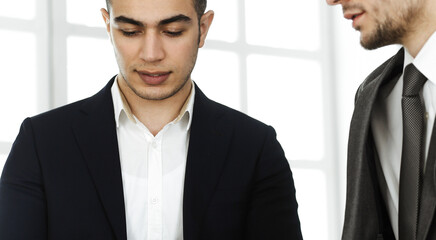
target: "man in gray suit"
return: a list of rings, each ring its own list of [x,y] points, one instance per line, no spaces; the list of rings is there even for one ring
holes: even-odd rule
[[[436,218],[435,214],[436,198],[435,164],[436,152],[435,114],[436,102],[436,0],[326,0],[329,5],[342,4],[344,18],[352,20],[352,26],[361,33],[360,43],[365,49],[373,49],[392,44],[402,44],[400,51],[371,73],[360,86],[355,98],[355,109],[351,123],[348,151],[347,194],[345,221],[342,240],[377,239],[436,239]]]

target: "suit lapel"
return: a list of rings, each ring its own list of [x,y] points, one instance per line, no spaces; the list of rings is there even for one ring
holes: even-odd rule
[[[378,182],[370,177],[375,176],[376,170],[372,161],[374,152],[369,152],[371,143],[368,139],[370,128],[371,115],[380,87],[388,82],[402,71],[402,67],[404,59],[404,51],[402,48],[398,53],[373,72],[360,87],[356,97],[355,108],[352,119],[350,129],[348,151],[347,178],[347,193],[346,216],[344,228],[343,239],[369,239],[381,232],[382,223],[378,223],[373,219],[380,219],[381,213],[377,211],[377,206],[376,197],[369,197],[380,193],[376,192]]]
[[[207,98],[196,85],[193,119],[191,127],[190,140],[186,167],[183,207],[184,239],[198,239],[200,232],[201,222],[219,180],[225,162],[227,151],[233,131],[230,126],[224,126],[222,121],[217,120],[226,116],[218,109],[217,105]]]
[[[124,202],[121,172],[114,114],[111,92],[110,89],[115,79],[112,79],[105,88],[85,102],[79,116],[74,122],[73,129],[79,146],[82,152],[93,180],[103,206],[114,231],[114,235],[120,240],[126,240],[126,224]]]

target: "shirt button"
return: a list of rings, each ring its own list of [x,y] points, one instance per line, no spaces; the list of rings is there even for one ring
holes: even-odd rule
[[[155,196],[153,199],[152,197],[152,204],[157,204],[158,200]]]
[[[154,140],[152,143],[152,147],[155,148],[157,148],[157,144]]]

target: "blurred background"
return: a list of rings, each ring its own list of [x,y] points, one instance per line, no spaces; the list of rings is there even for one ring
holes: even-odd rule
[[[374,51],[363,50],[359,44],[359,33],[351,29],[351,22],[343,19],[341,7],[328,7],[323,0],[298,1],[294,0],[208,0],[208,9],[215,10],[215,17],[204,48],[200,50],[198,60],[192,78],[210,98],[246,113],[274,127],[291,166],[294,176],[304,239],[311,240],[333,240],[340,239],[345,200],[346,153],[349,122],[353,111],[354,94],[358,86],[371,71],[398,50],[398,46],[387,47]],[[0,166],[1,170],[24,118],[89,96],[101,89],[118,70],[99,9],[105,6],[105,0],[0,0]]]

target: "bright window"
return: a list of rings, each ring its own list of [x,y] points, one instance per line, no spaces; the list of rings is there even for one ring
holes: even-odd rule
[[[5,17],[17,19],[21,19],[30,20],[35,18],[36,9],[35,4],[36,4],[36,0],[15,0],[11,1],[7,0],[1,0],[0,3],[1,7],[0,8],[0,17]]]
[[[205,47],[199,51],[198,61],[192,77],[209,98],[248,114],[274,127],[294,173],[300,216],[304,238],[310,240],[331,240],[340,238],[343,214],[345,182],[346,141],[355,91],[367,74],[395,51],[388,49],[369,54],[358,46],[358,36],[342,18],[341,8],[328,8],[323,1],[255,0],[209,0],[208,9],[215,10],[215,17]],[[2,74],[0,84],[0,99],[2,114],[0,125],[0,171],[24,118],[89,96],[101,89],[118,70],[111,44],[105,30],[100,10],[106,7],[105,0],[0,0],[0,63]]]
[[[4,103],[2,106],[2,124],[0,124],[0,141],[8,142],[14,139],[18,132],[19,127],[23,119],[28,116],[37,114],[37,94],[36,79],[37,73],[36,69],[37,65],[36,50],[36,38],[35,34],[29,32],[4,30],[0,29],[0,37],[1,41],[0,48],[0,66],[7,66],[2,68],[2,78],[0,90],[0,102]]]
[[[100,90],[108,81],[112,77],[117,73],[117,65],[114,56],[113,50],[111,45],[109,39],[103,39],[90,37],[74,36],[69,36],[67,39],[67,82],[68,102],[72,102],[91,96]]]
[[[0,164],[1,168],[0,169],[2,169],[7,157],[7,155],[5,154],[0,154]]]

